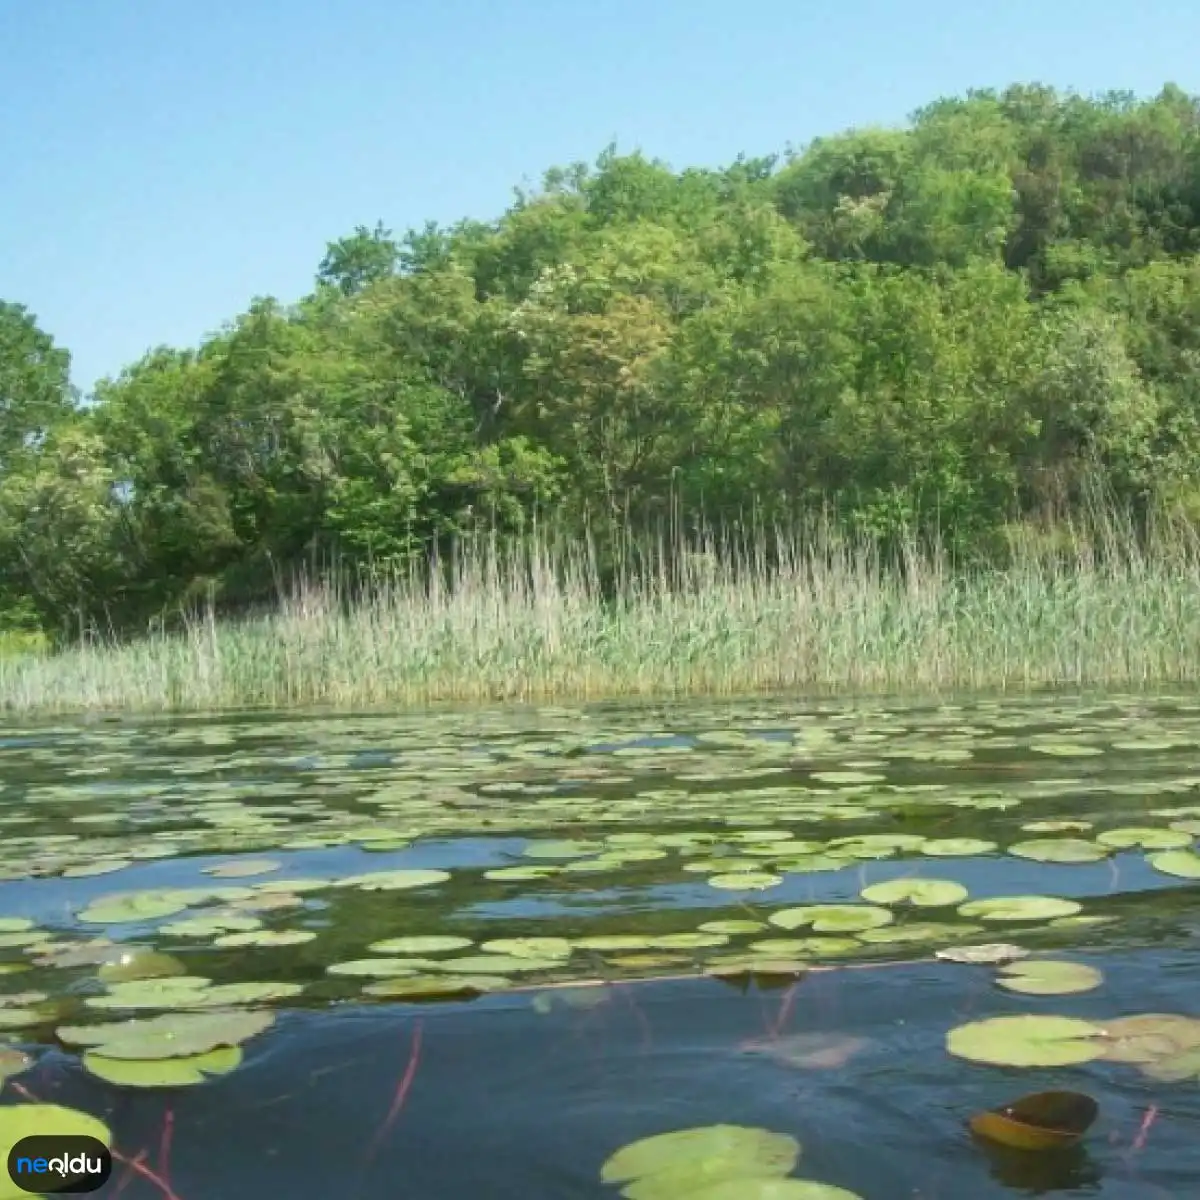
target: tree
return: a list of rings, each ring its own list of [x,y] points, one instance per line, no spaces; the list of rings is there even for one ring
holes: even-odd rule
[[[345,295],[353,295],[369,285],[394,273],[401,256],[401,248],[381,222],[377,222],[373,231],[362,225],[357,226],[352,234],[329,243],[324,257],[319,265],[317,278],[319,282],[335,287]]]

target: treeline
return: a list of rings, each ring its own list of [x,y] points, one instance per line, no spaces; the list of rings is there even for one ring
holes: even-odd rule
[[[592,534],[602,549],[617,532],[687,521],[781,523],[820,506],[868,538],[934,530],[957,555],[998,555],[1012,523],[1070,514],[1095,483],[1136,514],[1165,503],[1200,513],[1200,100],[1170,85],[1148,102],[1120,93],[1090,100],[1036,85],[934,102],[902,130],[870,128],[819,139],[798,154],[678,171],[634,153],[548,171],[537,194],[520,193],[500,219],[393,235],[379,224],[329,244],[311,294],[290,308],[266,297],[197,349],[156,349],[79,404],[68,383],[68,359],[19,304],[0,305],[0,614],[9,627],[135,629],[206,594],[235,605],[262,597],[300,564],[387,570],[470,533],[519,534],[535,521]]]

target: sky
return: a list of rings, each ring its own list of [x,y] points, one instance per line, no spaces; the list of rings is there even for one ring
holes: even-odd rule
[[[1195,0],[1013,0],[992,4],[946,0],[436,0],[0,0],[0,84],[6,96],[0,130],[0,300],[20,302],[72,357],[72,379],[84,392],[159,345],[195,346],[263,294],[294,302],[310,290],[327,242],[380,220],[398,234],[431,220],[493,219],[511,202],[514,186],[537,186],[546,168],[596,156],[610,143],[684,166],[720,166],[742,154],[768,154],[858,125],[898,125],[924,103],[975,88],[1036,81],[1087,94],[1116,89],[1153,96],[1167,80],[1200,93],[1200,4]]]

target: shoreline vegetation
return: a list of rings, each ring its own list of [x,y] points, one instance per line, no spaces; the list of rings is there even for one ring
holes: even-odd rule
[[[12,714],[199,712],[224,709],[329,707],[344,710],[454,702],[614,700],[624,698],[736,697],[788,691],[810,694],[922,693],[1106,686],[1129,690],[1200,681],[1200,534],[1186,521],[1165,523],[1146,536],[1111,519],[1013,538],[1004,566],[952,567],[944,550],[909,540],[886,562],[872,541],[839,537],[826,525],[816,536],[786,535],[721,544],[712,541],[626,548],[626,568],[605,581],[588,542],[558,542],[534,535],[503,548],[493,538],[466,545],[439,569],[411,570],[354,590],[299,576],[272,610],[250,617],[220,618],[211,606],[197,608],[179,627],[131,640],[89,638],[66,648],[0,656],[0,708]]]
[[[1088,97],[1026,83],[933,101],[900,128],[864,127],[817,138],[799,151],[681,169],[633,150],[550,168],[497,216],[393,232],[379,222],[327,243],[308,294],[289,304],[265,295],[195,347],[158,346],[83,397],[70,385],[70,356],[20,303],[0,298],[0,710],[11,714],[681,696],[1143,686],[1200,680],[1200,101],[1171,83],[1150,99],[1117,92]]]

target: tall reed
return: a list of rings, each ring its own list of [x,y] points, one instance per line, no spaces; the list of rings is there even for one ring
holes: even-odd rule
[[[1142,536],[1111,519],[1016,539],[1004,568],[952,567],[942,550],[910,542],[886,560],[871,546],[819,530],[761,532],[745,539],[674,537],[632,547],[613,576],[603,578],[590,542],[564,543],[537,534],[510,548],[486,539],[463,545],[448,561],[350,587],[301,578],[283,593],[275,611],[250,619],[220,621],[209,611],[195,614],[180,633],[159,632],[125,644],[94,638],[64,650],[0,658],[0,706],[14,713],[56,713],[86,710],[209,710],[248,706],[357,708],[448,701],[567,700],[630,696],[736,695],[791,690],[813,693],[1023,689],[1042,685],[1142,687],[1200,681],[1200,542],[1191,526],[1166,522]]]

